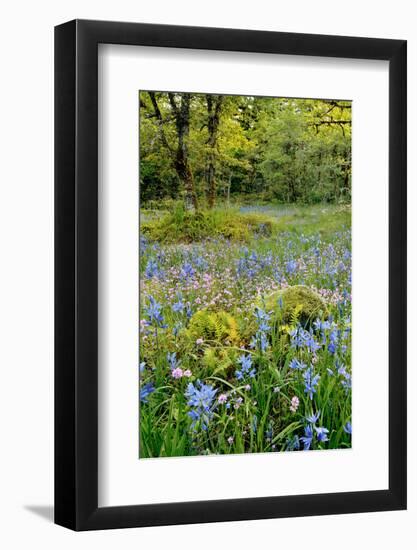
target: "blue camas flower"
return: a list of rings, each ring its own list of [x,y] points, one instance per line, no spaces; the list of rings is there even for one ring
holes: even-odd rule
[[[145,308],[145,315],[147,316],[149,323],[155,327],[166,328],[167,325],[164,325],[164,319],[162,313],[162,305],[157,302],[153,297],[154,296],[149,295],[149,304],[147,308]]]
[[[329,321],[323,321],[319,319],[316,319],[316,321],[314,321],[313,325],[316,329],[317,330],[324,331],[330,329],[331,325]]]
[[[267,332],[269,331],[271,327],[267,324],[271,317],[272,316],[259,308],[256,308],[255,313],[255,317],[257,321],[258,325],[258,330],[263,332]]]
[[[267,324],[271,317],[271,315],[260,308],[256,308],[255,313],[255,317],[257,321],[258,329],[256,333],[253,337],[250,343],[250,347],[253,349],[259,349],[263,353],[268,349],[269,345],[268,338],[268,334],[271,329],[271,327]]]
[[[186,307],[186,313],[187,319],[190,319],[191,318],[193,313],[192,314],[192,309],[189,302],[188,304],[187,302]]]
[[[300,439],[303,443],[303,449],[305,450],[309,450],[311,446],[313,440],[314,434],[312,426],[310,424],[305,427],[305,435],[301,437],[300,438]]]
[[[316,387],[320,378],[319,374],[314,375],[313,369],[314,368],[310,367],[304,372],[303,376],[305,387],[304,392],[307,393],[311,400],[313,399],[313,394],[316,393]]]
[[[183,326],[181,322],[175,324],[172,330],[174,337],[176,337],[178,336],[180,332],[183,327]]]
[[[285,269],[288,274],[293,274],[297,269],[297,262],[294,260],[288,260],[285,265]]]
[[[298,451],[300,448],[300,438],[296,435],[295,434],[293,438],[288,438],[286,444],[285,450],[288,451]]]
[[[290,333],[291,339],[291,347],[296,349],[300,349],[305,348],[312,353],[314,353],[319,350],[321,346],[315,339],[313,333],[306,330],[300,326],[298,326]]]
[[[348,421],[343,428],[344,432],[350,435],[352,434],[352,427],[351,422]]]
[[[140,402],[143,403],[148,403],[149,397],[149,395],[155,391],[155,388],[152,382],[148,383],[140,386]]]
[[[312,424],[315,424],[319,418],[320,416],[320,411],[316,411],[318,412],[316,414],[312,413],[311,415],[307,416],[306,415],[306,420]]]
[[[340,376],[342,376],[341,384],[343,387],[346,393],[347,393],[351,390],[352,386],[352,381],[351,374],[347,371],[345,366],[343,364],[339,366],[337,363],[337,371]]]
[[[177,299],[179,300],[173,304],[172,307],[172,311],[178,313],[182,313],[184,310],[185,306],[181,299]]]
[[[324,442],[328,441],[328,439],[327,434],[329,433],[328,429],[327,429],[323,427],[314,427],[315,430],[317,435],[317,441],[320,442]]]
[[[207,261],[201,256],[198,255],[193,258],[193,261],[196,267],[201,271],[203,271],[207,269],[208,265]]]
[[[142,257],[145,253],[148,246],[148,242],[145,236],[141,233],[140,236],[140,242],[139,244],[140,254]]]
[[[256,375],[256,369],[252,367],[252,359],[250,355],[241,355],[238,360],[238,362],[241,366],[241,370],[236,370],[235,373],[237,380],[242,380],[247,377],[252,378]]]
[[[290,363],[289,366],[290,369],[295,370],[303,370],[306,366],[306,364],[300,361],[295,358],[293,358]]]
[[[198,380],[195,386],[193,383],[189,383],[186,390],[185,395],[188,399],[187,404],[191,409],[188,414],[192,420],[192,429],[196,430],[199,425],[202,430],[207,430],[209,424],[212,417],[216,402],[214,401],[217,390],[212,385],[204,384]]]
[[[152,277],[160,275],[161,272],[160,272],[158,264],[155,260],[151,258],[151,259],[148,260],[145,270],[145,277],[151,279]]]
[[[193,267],[190,263],[187,262],[183,264],[180,274],[182,278],[186,278],[185,279],[193,277],[195,273],[195,271]]]
[[[179,365],[181,361],[177,360],[176,356],[176,352],[170,353],[168,351],[167,355],[167,359],[170,369],[172,370],[176,369]]]

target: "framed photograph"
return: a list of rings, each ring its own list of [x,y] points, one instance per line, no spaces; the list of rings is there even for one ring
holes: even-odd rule
[[[76,530],[86,530],[406,509],[406,41],[395,40],[77,20],[55,27],[55,523]]]

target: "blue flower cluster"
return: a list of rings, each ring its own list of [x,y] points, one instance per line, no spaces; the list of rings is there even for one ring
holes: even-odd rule
[[[195,270],[192,265],[191,263],[187,262],[185,263],[184,263],[181,269],[180,274],[181,278],[185,279],[192,278],[195,274]]]
[[[203,272],[207,270],[208,266],[208,262],[200,255],[196,255],[193,259],[194,264],[198,270]]]
[[[214,387],[208,384],[205,384],[198,380],[195,386],[193,383],[189,383],[186,390],[185,395],[188,399],[187,404],[191,409],[188,413],[192,420],[192,429],[197,430],[198,427],[205,431],[208,427],[214,411],[215,405],[214,399],[217,391]]]
[[[305,386],[304,391],[309,396],[311,401],[313,398],[313,394],[316,393],[316,387],[320,378],[319,374],[314,375],[313,369],[311,365],[304,373],[303,376]]]
[[[319,443],[328,441],[328,435],[329,431],[327,428],[320,426],[316,426],[316,424],[319,419],[320,415],[320,410],[315,414],[313,413],[305,418],[310,423],[305,426],[304,432],[304,436],[300,437],[301,442],[302,441],[304,450],[309,450],[313,444],[314,438],[314,433],[316,434],[317,442]]]
[[[171,306],[174,313],[181,313],[184,311],[185,305],[182,298],[181,294],[180,294],[178,295],[177,296],[177,302],[176,302]]]
[[[250,343],[250,347],[253,349],[257,349],[263,353],[266,351],[269,346],[268,338],[268,334],[272,328],[268,325],[271,315],[260,308],[256,308],[255,312],[255,316],[257,321],[257,331]]]
[[[238,360],[239,364],[241,365],[241,369],[236,371],[235,373],[237,380],[242,380],[247,377],[252,378],[256,375],[256,369],[252,367],[252,359],[250,355],[241,355]]]
[[[290,334],[291,338],[291,346],[296,349],[305,349],[311,353],[315,353],[321,348],[321,344],[320,344],[315,340],[314,335],[312,329],[309,331],[298,325]]]
[[[341,384],[344,388],[346,393],[347,393],[351,390],[352,386],[352,379],[350,374],[346,369],[344,365],[339,366],[337,365],[338,366],[337,371],[338,373],[342,378]]]
[[[152,258],[150,258],[147,263],[145,270],[145,277],[149,279],[153,278],[155,276],[159,277],[162,275],[162,271],[160,269],[157,261]]]
[[[155,391],[155,388],[152,382],[148,383],[140,386],[140,399],[141,403],[148,403],[149,397],[149,395]]]
[[[313,439],[314,435],[313,428],[311,424],[308,424],[305,428],[305,435],[299,438],[303,442],[304,450],[309,450],[311,446]]]
[[[291,259],[292,260],[288,260],[285,265],[285,269],[287,273],[288,274],[292,274],[296,272],[297,268],[297,263],[295,260]]]
[[[258,262],[258,257],[255,251],[250,254],[245,247],[243,250],[243,257],[239,258],[236,263],[236,268],[238,277],[245,276],[249,278],[253,278],[260,270],[261,266]]]
[[[145,308],[145,314],[150,324],[155,327],[164,328],[168,327],[164,323],[164,319],[162,313],[162,305],[160,304],[150,295],[149,298],[149,304],[147,308]]]
[[[307,365],[304,363],[300,361],[295,358],[293,358],[289,364],[289,368],[293,370],[301,370],[305,369]]]
[[[253,278],[263,270],[270,267],[274,264],[274,258],[271,252],[264,254],[260,254],[255,251],[250,252],[245,246],[242,250],[242,255],[236,262],[236,272],[238,277],[247,277],[251,280]]]
[[[176,359],[176,352],[170,353],[168,351],[167,355],[167,359],[169,366],[171,370],[175,370],[179,365],[182,362]]]

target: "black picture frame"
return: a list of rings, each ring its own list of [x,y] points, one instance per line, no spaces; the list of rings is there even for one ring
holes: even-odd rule
[[[74,530],[86,530],[316,515],[395,510],[406,509],[406,94],[406,40],[394,40],[241,30],[79,20],[74,20],[55,27],[55,523]],[[98,284],[98,44],[136,45],[379,60],[389,61],[389,476],[389,489],[328,494],[316,494],[110,507],[98,507]]]

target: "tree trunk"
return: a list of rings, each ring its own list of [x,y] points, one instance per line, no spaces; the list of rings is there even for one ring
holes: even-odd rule
[[[190,122],[190,106],[191,98],[190,94],[182,94],[179,107],[173,94],[169,94],[169,98],[174,111],[178,138],[178,145],[175,163],[175,167],[178,174],[184,185],[187,208],[191,205],[194,209],[198,210],[198,203],[192,171],[189,163],[188,150],[188,142]]]
[[[227,204],[229,207],[230,203],[230,196],[231,182],[232,176],[230,172],[229,177],[227,189]]]
[[[177,104],[177,100],[174,94],[170,93],[168,95],[172,110],[174,115],[178,141],[176,150],[171,147],[165,135],[163,127],[164,121],[159,108],[154,91],[149,93],[155,114],[158,120],[162,142],[169,152],[171,156],[173,166],[179,179],[183,185],[185,193],[185,202],[187,208],[191,208],[198,209],[198,203],[192,171],[189,163],[188,148],[188,143],[190,120],[190,106],[191,98],[190,94],[181,94],[180,105]]]
[[[221,109],[223,100],[223,96],[218,96],[216,97],[210,94],[206,94],[208,120],[207,124],[208,130],[208,139],[207,143],[209,147],[208,158],[208,163],[206,175],[207,183],[207,199],[209,208],[213,208],[215,206],[217,190],[216,188],[215,171],[215,150],[217,143],[218,125],[219,127]]]
[[[175,168],[179,178],[183,182],[185,193],[185,200],[187,209],[195,208],[197,211],[198,207],[198,203],[197,196],[195,190],[194,180],[192,172],[187,160],[187,158],[182,149],[178,149],[176,158],[175,163]]]

